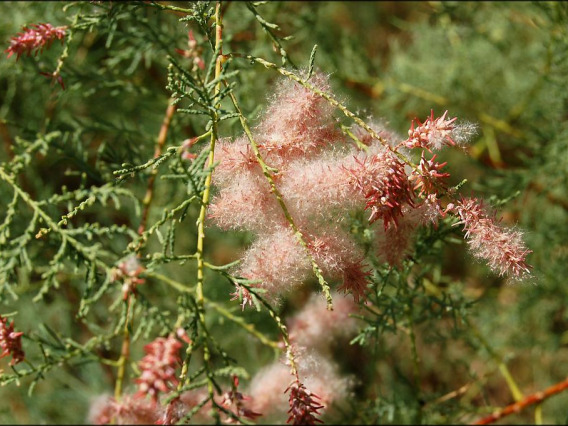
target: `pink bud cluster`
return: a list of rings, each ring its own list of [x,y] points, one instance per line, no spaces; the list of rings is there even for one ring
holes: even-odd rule
[[[357,331],[357,320],[350,315],[358,311],[358,305],[349,299],[334,293],[335,310],[327,311],[325,300],[313,294],[304,307],[288,320],[289,335],[296,355],[297,375],[290,382],[290,365],[286,362],[275,362],[259,370],[251,382],[246,395],[239,391],[239,380],[234,376],[231,389],[216,397],[214,402],[241,418],[254,420],[261,415],[282,416],[288,405],[290,420],[296,424],[306,424],[300,422],[317,421],[317,416],[329,410],[332,405],[347,399],[353,385],[352,378],[340,376],[338,368],[331,359],[331,347],[334,342],[345,342]],[[140,390],[134,394],[126,394],[118,401],[104,394],[92,402],[88,419],[90,424],[174,424],[209,397],[206,389],[198,389],[184,392],[165,406],[157,403],[158,393],[169,393],[177,381],[174,372],[179,360],[178,353],[180,343],[171,335],[167,338],[158,338],[145,348],[147,354],[139,364],[142,374],[137,381]],[[200,424],[210,420],[209,415],[212,405],[209,401],[192,418]],[[181,328],[176,334],[182,341],[191,342]],[[221,413],[223,423],[235,422],[231,416]],[[153,398],[142,398],[150,394]]]
[[[316,417],[323,406],[318,403],[319,397],[307,390],[303,384],[296,380],[297,381],[292,382],[285,392],[289,392],[289,402],[290,408],[288,412],[290,415],[286,423],[292,422],[293,425],[314,425],[318,423],[324,423]]]
[[[8,58],[15,54],[17,55],[17,60],[25,52],[29,57],[34,50],[36,55],[44,50],[43,49],[50,46],[55,39],[62,40],[65,36],[66,26],[54,27],[48,23],[44,23],[40,24],[33,24],[28,27],[24,26],[21,33],[11,39],[9,48],[5,50]]]
[[[435,194],[441,190],[443,191],[447,190],[447,179],[451,174],[442,172],[441,170],[448,162],[441,163],[435,162],[436,155],[433,155],[431,159],[427,161],[424,155],[424,150],[421,155],[421,159],[418,168],[418,172],[414,172],[410,178],[415,182],[414,189],[418,191],[420,196],[425,196],[428,194]]]
[[[397,225],[397,218],[402,216],[402,208],[406,205],[413,206],[413,194],[402,162],[390,150],[384,150],[378,154],[364,160],[357,164],[357,170],[350,170],[355,179],[357,189],[365,195],[366,201],[365,209],[371,209],[370,224],[382,217],[385,231],[391,222]]]
[[[113,269],[112,274],[112,281],[123,281],[122,291],[123,293],[123,299],[126,300],[130,294],[135,294],[137,286],[144,283],[144,279],[138,276],[146,270],[135,255],[130,255],[121,262],[118,267]]]
[[[451,203],[447,208],[456,212],[461,220],[458,224],[463,224],[471,251],[475,256],[488,262],[489,267],[500,275],[510,274],[515,278],[520,279],[526,277],[530,272],[530,267],[524,258],[532,251],[527,249],[522,239],[522,235],[520,231],[504,228],[498,224],[495,218],[495,213],[491,214],[487,213],[482,202],[474,198],[462,198],[455,206]]]
[[[405,205],[413,206],[413,192],[403,164],[391,151],[376,143],[368,154],[347,145],[343,135],[338,132],[332,109],[325,99],[296,83],[282,81],[261,122],[253,131],[260,153],[269,166],[278,169],[274,174],[275,182],[291,215],[297,224],[312,256],[328,278],[342,282],[339,289],[352,293],[356,300],[363,298],[366,290],[368,273],[363,262],[363,253],[340,222],[351,210],[366,209],[370,211],[370,223],[382,219],[385,228],[396,226]],[[213,175],[213,183],[219,191],[210,204],[209,217],[218,226],[224,229],[240,229],[254,231],[258,237],[244,255],[241,264],[235,272],[242,277],[260,281],[259,285],[268,291],[267,296],[273,299],[301,284],[311,275],[312,267],[304,249],[292,231],[261,169],[246,137],[242,136],[232,141],[224,138],[218,142],[215,157],[218,164]],[[310,82],[322,91],[329,91],[329,84],[324,74],[316,73]]]
[[[194,67],[197,67],[204,71],[205,67],[205,64],[202,57],[203,49],[199,47],[192,30],[188,30],[188,49],[186,50],[175,48],[176,52],[187,58],[192,60]]]
[[[14,365],[23,361],[25,357],[25,354],[22,348],[21,339],[23,332],[16,332],[14,329],[14,324],[13,320],[9,325],[7,318],[3,318],[0,314],[0,350],[1,348],[0,359],[10,355],[12,356],[12,360],[10,361],[10,365]]]
[[[179,351],[183,344],[172,335],[166,338],[160,337],[145,346],[144,350],[146,354],[139,363],[139,367],[141,371],[141,375],[136,381],[139,389],[136,395],[138,397],[142,397],[149,395],[153,401],[157,401],[160,392],[166,393],[179,383],[176,376],[176,368],[180,362]]]
[[[111,424],[127,425],[132,424],[140,425],[155,424],[162,424],[167,425],[176,424],[190,412],[194,411],[191,419],[194,424],[206,424],[212,422],[211,411],[214,405],[209,401],[203,404],[209,397],[207,389],[202,388],[183,392],[164,406],[150,399],[137,397],[136,394],[126,394],[118,401],[110,395],[102,395],[93,400],[90,407],[88,417],[88,423],[100,425]],[[215,403],[239,417],[245,419],[253,420],[262,415],[251,409],[251,398],[239,392],[234,384],[233,389],[215,397]],[[235,418],[221,411],[220,417],[223,424],[235,423]],[[195,406],[201,407],[195,412]]]
[[[168,395],[179,382],[176,376],[176,370],[180,362],[179,351],[183,344],[172,334],[165,338],[159,337],[144,347],[146,354],[139,363],[140,375],[135,381],[138,386],[138,391],[133,394],[125,394],[118,400],[108,395],[102,395],[92,401],[87,421],[91,424],[175,424],[196,407],[201,406],[193,415],[193,419],[200,423],[210,420],[210,412],[213,407],[207,389],[197,389],[183,392],[174,398],[166,404],[159,404],[159,398],[160,394]],[[250,397],[238,391],[239,379],[234,375],[231,390],[215,396],[215,403],[234,415],[229,415],[225,412],[220,412],[222,423],[234,423],[234,416],[253,420],[262,415],[251,408],[252,403]],[[191,344],[191,340],[183,328],[179,328],[175,334],[181,341]]]

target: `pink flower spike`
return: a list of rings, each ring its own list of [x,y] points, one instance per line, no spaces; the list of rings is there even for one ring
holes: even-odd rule
[[[139,367],[141,371],[141,375],[136,381],[139,389],[135,396],[138,398],[150,395],[153,401],[157,402],[158,396],[160,392],[165,393],[169,392],[172,388],[178,384],[178,380],[176,376],[176,368],[180,361],[179,351],[183,345],[172,335],[166,338],[159,337],[144,347],[146,354],[139,363]]]
[[[29,57],[35,50],[35,54],[41,53],[45,47],[49,47],[55,39],[63,40],[67,26],[54,27],[50,24],[46,24],[33,24],[28,27],[24,26],[21,33],[11,39],[9,48],[5,50],[9,58],[15,53],[18,60],[21,55],[26,52]]]
[[[356,159],[357,166],[349,170],[356,179],[356,187],[367,199],[365,209],[371,209],[371,215],[368,223],[372,223],[379,219],[383,219],[385,230],[392,223],[397,226],[398,218],[402,217],[404,205],[414,206],[412,191],[404,168],[404,164],[389,151],[384,150],[371,157],[367,157],[362,160]]]
[[[424,152],[423,150],[421,157],[420,163],[418,168],[419,172],[414,171],[410,179],[415,181],[414,189],[419,191],[419,196],[425,196],[429,194],[437,194],[441,191],[445,191],[447,189],[446,180],[450,175],[449,173],[442,173],[441,170],[448,162],[440,163],[435,162],[436,156],[434,154],[430,160],[426,160],[424,156]]]
[[[491,269],[501,275],[510,274],[516,279],[522,279],[530,274],[530,266],[526,262],[526,256],[533,251],[526,248],[523,241],[521,232],[504,228],[497,224],[492,213],[490,217],[486,212],[482,202],[474,198],[466,198],[459,201],[456,206],[452,206],[452,210],[457,213],[461,221],[456,224],[464,224],[465,234],[472,252],[476,257],[486,260]]]
[[[305,386],[296,379],[290,385],[286,390],[285,393],[290,392],[289,400],[290,408],[288,412],[290,415],[287,421],[287,423],[293,422],[292,425],[314,425],[317,423],[324,423],[315,416],[320,415],[319,411],[324,407],[317,402],[320,396],[313,394],[305,388]]]

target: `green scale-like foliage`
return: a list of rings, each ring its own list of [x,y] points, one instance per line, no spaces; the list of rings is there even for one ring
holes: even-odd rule
[[[350,336],[332,340],[328,350],[350,391],[320,417],[327,422],[351,424],[404,423],[460,423],[473,421],[524,396],[558,383],[567,376],[566,306],[568,179],[567,77],[568,9],[562,2],[523,3],[493,2],[221,2],[223,67],[217,69],[215,2],[33,2],[0,4],[0,38],[6,50],[23,25],[42,23],[67,27],[64,41],[56,41],[37,55],[3,56],[0,65],[0,315],[21,331],[26,361],[12,366],[8,355],[0,360],[0,423],[79,423],[87,421],[94,397],[135,393],[145,344],[183,329],[186,336],[175,375],[186,379],[160,401],[166,404],[185,391],[201,391],[208,398],[216,394],[216,408],[206,421],[287,422],[287,395],[279,413],[256,418],[229,411],[219,402],[238,376],[243,394],[262,367],[282,361],[295,330],[289,321],[302,313],[310,294],[338,284],[316,272],[304,285],[273,303],[254,280],[234,274],[241,256],[255,238],[252,232],[220,231],[206,214],[204,236],[199,235],[199,218],[219,189],[209,194],[208,178],[218,163],[209,159],[211,139],[239,137],[252,128],[254,135],[279,77],[308,83],[316,68],[330,75],[332,101],[361,118],[382,121],[405,139],[410,120],[444,112],[479,125],[479,134],[468,147],[441,152],[438,161],[448,161],[451,185],[465,194],[475,191],[504,213],[502,224],[523,228],[533,270],[528,282],[512,285],[470,257],[455,217],[448,214],[435,226],[421,228],[405,258],[393,268],[372,251],[373,232],[366,212],[353,212],[340,222],[363,250],[370,275],[366,298],[352,316],[357,328]],[[543,404],[541,411],[528,408],[506,419],[514,423],[566,421],[564,393]],[[135,258],[144,282],[128,290],[119,268]],[[353,117],[336,107],[337,127],[353,135]],[[196,40],[199,63],[189,57],[188,30]],[[182,421],[202,422],[199,404]],[[265,172],[279,185],[279,175],[268,163]],[[295,359],[287,352],[290,367],[303,359],[299,349]],[[230,295],[239,289],[252,303]],[[127,341],[130,355],[120,356]],[[59,73],[52,79],[40,73]]]

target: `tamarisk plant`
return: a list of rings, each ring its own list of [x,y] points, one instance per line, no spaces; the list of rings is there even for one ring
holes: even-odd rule
[[[273,7],[256,2],[216,2],[178,3],[156,2],[67,4],[61,19],[73,12],[66,25],[31,23],[9,41],[5,61],[16,53],[17,66],[41,68],[55,60],[55,71],[46,73],[60,82],[62,87],[44,87],[40,78],[32,84],[49,96],[47,111],[37,123],[1,119],[7,149],[0,167],[0,196],[7,200],[0,225],[0,296],[4,305],[14,303],[18,311],[9,317],[0,311],[1,358],[11,355],[10,370],[0,372],[1,385],[29,384],[30,395],[55,374],[98,376],[96,393],[83,417],[96,424],[264,423],[314,424],[356,415],[363,390],[372,386],[356,368],[346,369],[346,355],[338,357],[338,346],[364,361],[371,357],[387,331],[402,331],[409,337],[414,385],[419,390],[420,372],[415,325],[430,320],[465,322],[474,302],[458,290],[439,288],[431,274],[432,258],[461,231],[474,257],[486,263],[495,275],[520,282],[532,278],[522,231],[504,225],[491,205],[475,194],[463,195],[465,181],[451,186],[452,162],[439,160],[449,151],[466,155],[467,146],[480,133],[478,126],[451,114],[446,108],[432,108],[429,116],[411,119],[404,137],[372,116],[362,119],[347,102],[333,92],[331,77],[315,66],[317,45],[303,67],[298,67],[287,50],[290,38],[262,12]],[[50,306],[53,300],[65,305],[72,326],[50,325],[49,315],[31,320],[26,306]],[[264,52],[240,41],[235,29],[238,21],[263,33],[272,48]],[[255,75],[276,80],[262,85],[263,95],[253,106],[245,89]],[[132,110],[139,118],[134,125],[111,115]],[[56,59],[47,48],[56,39],[63,41],[63,50]],[[228,249],[235,241],[246,246],[242,252]],[[90,69],[90,63],[100,61],[101,69]]]

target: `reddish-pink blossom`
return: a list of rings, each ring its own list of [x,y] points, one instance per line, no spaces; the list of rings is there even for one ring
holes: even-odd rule
[[[526,277],[530,272],[530,267],[526,262],[526,256],[533,251],[526,248],[522,239],[522,232],[504,228],[497,223],[494,213],[489,215],[480,200],[473,198],[463,198],[455,205],[448,205],[448,210],[456,212],[461,220],[458,224],[463,224],[471,251],[476,257],[486,260],[491,269],[501,275],[509,274],[518,279]]]
[[[407,206],[402,210],[404,214],[397,227],[390,227],[386,230],[377,228],[375,232],[375,237],[376,251],[379,258],[393,266],[400,266],[402,262],[410,252],[416,231],[420,227],[432,223],[436,225],[439,218],[442,214],[442,212],[435,194],[431,194],[424,199],[421,203],[413,207]]]
[[[446,118],[447,110],[440,118],[434,118],[434,113],[431,109],[431,115],[422,124],[418,119],[414,119],[408,132],[409,137],[404,143],[405,147],[412,148],[420,147],[431,151],[432,149],[439,150],[445,145],[449,146],[460,145],[468,141],[477,132],[477,126],[470,123],[456,124],[457,118]]]
[[[354,189],[354,178],[347,171],[345,166],[353,163],[353,153],[345,155],[332,154],[322,155],[314,159],[301,159],[290,163],[281,178],[279,188],[289,210],[293,217],[306,222],[310,222],[314,220],[329,222],[330,218],[342,217],[350,210],[357,208],[363,208],[366,202],[363,194]]]
[[[96,397],[91,400],[91,401],[87,418],[87,422],[90,424],[99,425],[105,425],[111,423],[116,413],[115,404],[115,400],[111,395],[107,394],[103,394]]]
[[[361,261],[356,262],[345,265],[343,272],[343,280],[341,285],[337,290],[347,293],[351,293],[355,302],[358,303],[360,299],[365,299],[369,282],[368,277],[372,274],[364,268],[368,267]]]
[[[416,118],[412,120],[411,127],[408,132],[409,137],[404,143],[409,148],[414,148],[418,147],[425,148],[429,150],[433,149],[439,149],[446,145],[451,146],[457,144],[452,138],[452,132],[456,127],[455,121],[457,120],[457,117],[446,119],[447,111],[439,118],[434,118],[434,113],[431,109],[431,115],[422,123]]]
[[[215,152],[215,161],[218,163],[214,170],[212,183],[219,186],[225,186],[231,183],[237,175],[248,175],[251,173],[260,175],[262,172],[251,147],[248,138],[242,136],[232,141],[226,138],[217,141]]]
[[[328,411],[334,405],[348,399],[354,383],[351,377],[341,377],[338,367],[329,357],[329,353],[298,347],[294,347],[296,365],[298,369],[298,374],[306,388],[319,397],[318,403],[323,406],[322,410]],[[286,384],[290,382],[290,367],[284,362],[275,362],[264,367],[255,374],[249,386],[249,394],[251,398],[251,408],[257,412],[261,412],[269,419],[271,415],[280,415],[285,411],[286,403],[286,398],[285,394]]]
[[[424,155],[424,150],[422,153],[420,162],[418,167],[418,171],[414,171],[410,178],[415,182],[414,189],[419,191],[419,196],[426,196],[429,194],[437,194],[446,190],[447,188],[447,178],[449,178],[450,174],[441,172],[441,170],[448,162],[441,163],[441,164],[435,161],[437,155],[433,155],[431,159],[427,161]]]
[[[139,367],[141,371],[141,375],[136,381],[139,390],[135,396],[140,397],[150,395],[153,401],[157,401],[160,392],[166,393],[179,383],[176,374],[176,368],[180,362],[179,351],[183,345],[174,336],[169,336],[166,338],[160,337],[143,347],[146,354],[139,363]]]
[[[128,425],[135,424],[139,425],[150,424],[154,424],[158,421],[163,411],[163,407],[150,400],[137,398],[129,394],[125,394],[118,402],[111,395],[102,395],[94,399],[91,404],[89,411],[88,420],[89,424],[104,425],[109,424]]]
[[[23,332],[16,332],[14,329],[14,320],[8,326],[8,318],[3,318],[0,314],[0,350],[1,348],[0,359],[10,355],[12,356],[12,360],[10,361],[10,365],[14,365],[23,361],[25,357],[25,354],[22,348],[21,339]]]
[[[55,27],[48,23],[43,23],[41,24],[32,24],[28,27],[24,26],[22,29],[23,32],[19,33],[10,40],[10,45],[4,52],[8,54],[8,58],[15,54],[17,55],[17,60],[23,53],[27,53],[28,57],[34,50],[36,55],[44,50],[43,49],[50,46],[55,39],[63,40],[67,26]]]
[[[413,197],[408,178],[403,164],[391,151],[385,149],[375,155],[358,160],[356,166],[349,169],[355,180],[356,188],[363,193],[367,200],[365,208],[371,210],[370,223],[382,218],[385,230],[392,223],[396,226],[398,218],[402,217],[404,205],[414,206]]]
[[[213,223],[223,229],[246,230],[253,230],[259,232],[266,232],[285,222],[285,218],[280,207],[269,186],[264,176],[241,175],[237,174],[231,183],[224,186],[212,200],[209,209],[209,217]]]

